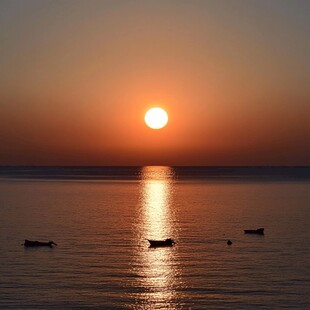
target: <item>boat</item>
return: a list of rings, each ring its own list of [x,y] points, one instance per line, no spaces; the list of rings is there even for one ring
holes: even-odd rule
[[[24,244],[22,244],[26,247],[34,247],[47,246],[52,248],[54,244],[55,245],[57,246],[57,244],[55,242],[51,241],[47,242],[33,241],[29,240],[25,240]]]
[[[148,238],[149,244],[150,242],[150,247],[163,247],[172,246],[177,243],[172,239],[170,238],[163,240],[149,240]]]
[[[264,235],[264,228],[259,228],[255,230],[244,230],[244,233],[247,234],[253,234]]]

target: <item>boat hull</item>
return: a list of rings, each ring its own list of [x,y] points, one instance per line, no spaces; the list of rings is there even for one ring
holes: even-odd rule
[[[35,241],[25,240],[24,244],[22,244],[26,247],[40,247],[44,246],[51,247],[52,249],[53,245],[58,245],[52,241],[47,242],[43,242]]]
[[[247,234],[253,234],[264,235],[264,228],[258,228],[260,229],[252,230],[244,230],[244,233]]]
[[[160,240],[149,240],[148,238],[149,244],[150,242],[150,247],[169,247],[174,245],[175,243],[172,239]]]

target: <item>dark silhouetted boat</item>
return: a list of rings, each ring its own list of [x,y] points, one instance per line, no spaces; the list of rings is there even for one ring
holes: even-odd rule
[[[264,235],[264,228],[259,228],[255,230],[244,230],[244,233],[247,234],[253,234]]]
[[[148,238],[149,244],[150,242],[150,247],[163,247],[172,246],[177,243],[172,239],[170,238],[163,240],[149,240]]]
[[[36,247],[47,246],[52,248],[54,244],[55,245],[57,246],[57,244],[55,242],[51,241],[47,242],[43,242],[35,241],[25,240],[24,244],[22,244],[26,247]]]

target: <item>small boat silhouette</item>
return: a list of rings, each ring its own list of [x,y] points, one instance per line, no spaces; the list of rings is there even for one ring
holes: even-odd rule
[[[244,230],[244,233],[247,234],[253,234],[264,235],[264,228],[259,228],[255,230]]]
[[[52,248],[54,244],[55,245],[57,246],[57,244],[55,242],[51,241],[47,242],[33,241],[29,240],[25,240],[24,244],[22,244],[26,247],[34,247],[47,246]]]
[[[172,246],[177,243],[172,239],[170,238],[163,240],[149,240],[148,238],[149,244],[150,242],[150,247],[159,247]]]

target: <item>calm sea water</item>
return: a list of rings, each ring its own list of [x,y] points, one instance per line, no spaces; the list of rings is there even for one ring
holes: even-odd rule
[[[0,175],[0,308],[7,309],[242,309],[309,309],[309,272],[310,236],[309,231],[310,169],[306,168],[218,168],[186,167],[182,168],[158,167],[127,167],[120,168],[98,167],[87,168],[79,167],[1,167]],[[173,237],[178,243],[170,248],[149,248],[147,238],[159,239]],[[25,239],[46,241],[53,240],[59,245],[54,248],[25,248],[21,245]],[[265,227],[265,236],[245,235],[242,230]],[[228,238],[234,243],[230,246],[226,244]]]

